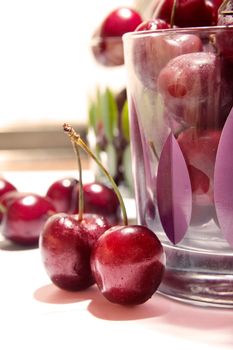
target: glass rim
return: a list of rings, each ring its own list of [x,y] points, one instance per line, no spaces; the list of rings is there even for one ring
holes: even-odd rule
[[[233,30],[233,25],[223,25],[219,26],[213,26],[193,27],[180,27],[164,29],[147,30],[128,32],[122,35],[123,42],[129,39],[134,39],[142,37],[146,37],[155,36],[161,35],[164,36],[168,34],[185,33],[190,34],[190,33],[194,34],[197,32],[211,32],[218,32],[223,30]]]

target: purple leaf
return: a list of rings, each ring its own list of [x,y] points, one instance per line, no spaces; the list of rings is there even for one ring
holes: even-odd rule
[[[182,240],[188,228],[190,222],[192,209],[192,193],[190,180],[187,166],[180,148],[175,138],[171,132],[164,145],[160,158],[157,177],[157,192],[158,208],[161,222],[164,230],[170,241],[175,244]]]
[[[232,247],[233,245],[233,159],[232,155],[233,145],[233,109],[232,109],[223,128],[217,151],[215,167],[214,178],[214,196],[215,206],[219,224],[223,235]]]

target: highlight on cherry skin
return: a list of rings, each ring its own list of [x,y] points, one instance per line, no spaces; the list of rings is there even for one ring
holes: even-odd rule
[[[92,46],[92,51],[95,58],[97,62],[104,66],[118,66],[124,64],[124,55],[123,50],[122,35],[128,32],[134,31],[137,26],[142,22],[142,17],[137,11],[132,8],[128,7],[118,7],[106,15],[99,27],[95,31],[92,38],[93,45]]]
[[[153,35],[146,37],[146,41],[144,36],[138,38],[133,44],[133,64],[136,75],[144,86],[154,91],[158,90],[157,89],[157,80],[161,69],[165,67],[168,62],[172,59],[180,55],[185,54],[202,51],[203,46],[201,40],[197,35],[191,34],[175,34],[170,36],[162,35]],[[140,25],[138,28],[140,29]]]
[[[76,215],[61,213],[57,213],[49,218],[45,224],[40,236],[39,245],[43,264],[48,275],[53,283],[60,288],[69,291],[76,291],[85,289],[95,283],[90,266],[90,256],[92,248],[99,236],[105,232],[110,226],[108,222],[104,217],[94,214],[83,214],[81,219]]]
[[[211,128],[218,128],[223,124],[228,115],[233,102],[232,93],[232,81],[229,77],[233,77],[231,68],[226,65],[225,61],[219,58],[213,52],[194,52],[180,55],[169,61],[159,74],[157,83],[158,85],[158,90],[162,95],[164,103],[175,119],[187,127],[193,126],[197,126],[202,129]],[[216,106],[216,98],[220,101],[219,106]],[[221,79],[221,84],[218,83]]]
[[[38,244],[40,234],[44,225],[46,221],[50,216],[56,212],[55,208],[48,198],[42,196],[34,193],[11,192],[4,200],[6,210],[3,216],[1,226],[1,232],[4,237],[10,241],[23,246],[37,246]]]
[[[82,187],[83,193],[84,208],[83,209],[85,213],[91,213],[100,215],[105,217],[113,224],[117,224],[121,220],[120,205],[117,197],[114,191],[108,186],[102,183],[98,182],[87,182],[89,183],[84,183]],[[79,205],[78,201],[79,193],[79,182],[76,178],[68,177],[57,180],[50,185],[46,193],[46,197],[50,199],[54,206],[57,212],[61,212],[71,214],[77,214],[79,210]]]
[[[4,210],[4,206],[2,202],[2,197],[7,193],[9,193],[13,191],[17,191],[17,190],[14,184],[13,184],[4,178],[0,178],[0,223],[1,223],[3,215]]]
[[[165,258],[162,245],[154,233],[146,227],[138,225],[129,225],[127,226],[116,226],[111,228],[102,235],[97,241],[92,252],[91,259],[91,268],[98,287],[101,292],[110,302],[127,305],[134,305],[143,303],[149,299],[156,291],[162,280],[165,266]]]
[[[50,198],[51,201],[56,209],[57,212],[73,213],[77,212],[77,203],[78,193],[77,195],[78,189],[77,190],[78,184],[78,180],[72,177],[64,177],[66,178],[59,179],[52,183],[47,190],[46,195],[46,197]]]

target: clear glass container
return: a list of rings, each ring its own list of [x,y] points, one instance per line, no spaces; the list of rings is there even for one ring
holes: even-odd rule
[[[227,307],[233,307],[233,161],[232,157],[233,143],[233,47],[232,43],[233,27],[205,27],[201,28],[185,28],[129,33],[123,36],[125,61],[127,73],[127,91],[130,121],[133,175],[135,183],[135,192],[138,223],[148,226],[156,233],[162,242],[166,253],[166,272],[159,291],[168,296],[188,302]]]

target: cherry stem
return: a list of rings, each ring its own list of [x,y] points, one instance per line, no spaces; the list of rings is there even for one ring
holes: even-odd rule
[[[226,11],[223,10],[226,6],[229,1],[230,0],[224,0],[221,4],[218,9],[218,14],[226,15],[225,14],[224,12]]]
[[[173,28],[174,24],[174,21],[176,9],[177,0],[174,0],[173,3],[172,10],[171,14],[170,23],[171,28]]]
[[[80,154],[78,145],[72,140],[73,147],[76,154],[77,161],[78,165],[79,173],[79,196],[78,201],[79,199],[79,204],[78,217],[80,221],[83,219],[84,205],[84,198],[83,189],[82,172],[82,167]]]
[[[121,207],[123,218],[124,225],[128,225],[128,220],[126,210],[123,199],[119,190],[115,182],[112,177],[106,169],[99,160],[82,139],[80,135],[75,132],[75,130],[68,124],[66,122],[63,126],[64,131],[68,134],[72,141],[83,149],[97,164],[100,168],[111,184],[113,188],[113,189],[117,196]]]
[[[6,211],[6,207],[4,206],[0,203],[0,211],[3,215]]]

